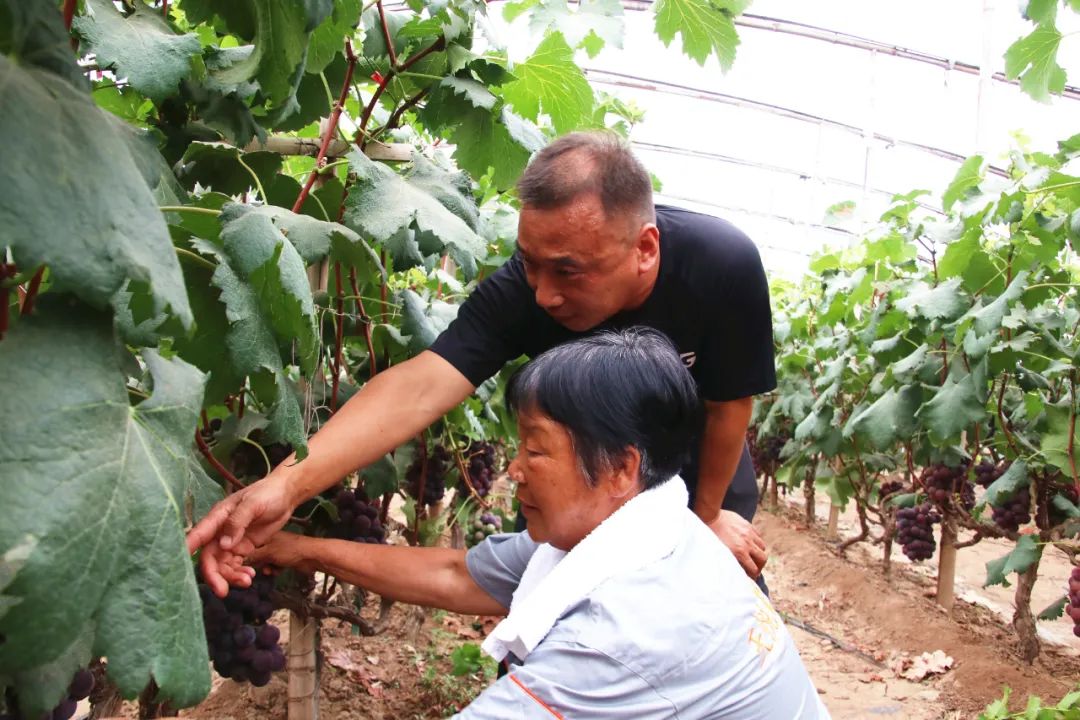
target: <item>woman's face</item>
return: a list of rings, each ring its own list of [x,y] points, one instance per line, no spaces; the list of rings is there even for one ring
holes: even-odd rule
[[[625,494],[617,498],[612,496],[610,477],[598,477],[597,488],[589,487],[575,455],[570,435],[566,428],[540,413],[523,411],[518,414],[519,452],[509,466],[510,477],[517,482],[517,498],[528,523],[528,531],[533,539],[569,551],[626,500]]]

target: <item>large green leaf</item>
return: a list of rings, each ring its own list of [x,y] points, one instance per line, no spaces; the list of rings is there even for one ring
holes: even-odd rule
[[[244,153],[237,147],[223,143],[211,142],[192,142],[185,151],[177,174],[188,189],[194,188],[196,183],[227,195],[239,195],[261,184],[265,190],[282,165],[282,157],[277,153],[261,151]]]
[[[349,155],[350,167],[357,177],[357,183],[352,187],[346,200],[345,225],[379,242],[386,242],[403,230],[411,229],[436,239],[469,278],[476,274],[477,260],[482,259],[486,251],[483,241],[462,219],[448,210],[434,197],[422,188],[410,183],[385,165],[371,160],[355,150]]]
[[[304,260],[275,224],[268,213],[256,211],[249,205],[232,204],[224,206],[221,217],[221,240],[231,267],[253,289],[263,315],[268,321],[286,357],[296,352],[296,362],[305,374],[313,372],[317,350],[317,334],[313,302]],[[294,215],[294,223],[305,223],[309,219]]]
[[[0,82],[3,86],[3,110],[0,114],[0,135],[8,140],[0,167],[0,226],[21,270],[49,264],[54,290],[73,292],[95,307],[106,307],[127,279],[149,286],[155,312],[170,312],[190,328],[191,318],[181,274],[165,221],[132,153],[130,138],[115,127],[111,119],[93,103],[89,95],[48,71],[18,65],[0,55]]]
[[[324,20],[311,34],[306,66],[307,73],[318,73],[324,70],[337,55],[343,52],[345,38],[352,35],[355,27],[359,24],[361,4],[360,0],[339,0],[334,4],[332,15]]]
[[[253,79],[257,81],[262,91],[275,106],[284,107],[295,93],[306,59],[310,31],[323,21],[332,8],[328,0],[318,0],[310,3],[305,0],[249,0],[254,5],[255,17],[254,50],[241,61],[218,73],[218,82],[237,84]]]
[[[574,52],[560,33],[554,32],[546,36],[529,59],[511,68],[516,79],[499,88],[499,93],[513,108],[516,113],[531,120],[537,120],[541,112],[549,116],[558,134],[568,132],[589,124],[592,114],[594,99],[592,90],[580,67],[574,61]]]
[[[5,379],[5,412],[0,417],[0,461],[4,501],[0,506],[0,554],[34,536],[38,544],[7,592],[22,599],[0,621],[0,675],[15,675],[25,715],[35,717],[58,702],[76,668],[94,654],[108,656],[110,676],[124,694],[132,698],[154,677],[164,697],[180,707],[196,703],[208,693],[210,684],[199,599],[185,545],[183,509],[192,479],[191,443],[201,404],[203,375],[179,359],[167,360],[147,350],[142,356],[153,380],[153,395],[134,408],[130,406],[111,318],[61,296],[43,296],[37,313],[16,326],[0,345],[0,373]]]
[[[943,194],[942,201],[943,208],[948,211],[955,202],[962,199],[977,188],[982,179],[982,170],[984,159],[978,154],[967,159],[958,170],[953,180]]]
[[[1042,549],[1032,535],[1021,535],[1014,549],[1004,556],[986,563],[987,575],[984,587],[999,584],[1008,586],[1007,576],[1012,573],[1023,573],[1041,557]]]
[[[1055,406],[1046,406],[1046,430],[1042,435],[1040,449],[1046,462],[1068,471],[1073,461],[1080,465],[1080,459],[1076,458],[1080,450],[1080,422],[1073,422],[1070,418],[1070,414],[1067,408]],[[1070,427],[1072,431],[1072,454],[1070,459]]]
[[[540,33],[552,29],[561,33],[568,44],[574,48],[585,46],[591,58],[595,56],[605,44],[621,49],[624,29],[624,10],[619,0],[582,0],[577,6],[576,11],[572,11],[566,0],[539,0],[532,9],[530,17],[530,27],[533,32]]]
[[[914,415],[921,402],[922,390],[918,385],[910,385],[899,389],[891,388],[867,408],[853,417],[849,425],[850,431],[866,436],[876,448],[883,450],[888,448],[896,441],[910,438],[915,432],[916,426]]]
[[[931,320],[956,318],[969,304],[960,290],[960,280],[956,277],[939,284],[935,287],[920,281],[912,284],[907,294],[896,302],[896,307],[913,317],[918,316]]]
[[[985,418],[987,411],[984,403],[980,401],[973,374],[966,374],[958,381],[954,374],[950,374],[931,399],[918,410],[917,416],[929,431],[932,438],[938,442],[944,442],[959,435],[960,432]]]
[[[1022,295],[1027,283],[1029,272],[1025,270],[1019,272],[1003,293],[987,304],[969,312],[970,317],[974,320],[973,329],[977,335],[981,336],[1000,330],[1002,321],[1010,306]]]
[[[228,373],[232,373],[234,378],[249,378],[259,400],[270,408],[267,435],[269,440],[281,440],[292,444],[299,457],[306,455],[306,437],[299,405],[286,376],[272,317],[274,299],[264,306],[256,288],[245,281],[238,271],[231,267],[229,258],[222,249],[212,243],[196,239],[191,242],[196,250],[217,263],[212,279],[213,285],[220,290],[220,302],[224,304],[227,324],[225,347],[229,363]],[[275,266],[284,254],[275,247],[267,264]],[[267,275],[274,268],[268,267],[262,275]],[[241,225],[234,232],[244,230]]]
[[[8,55],[18,65],[26,69],[35,68],[49,71],[65,79],[76,89],[85,90],[89,88],[89,84],[70,47],[69,34],[64,27],[58,3],[36,2],[23,2],[19,0],[4,0],[0,5],[0,54]]]
[[[535,125],[504,107],[497,115],[479,111],[469,113],[451,133],[450,138],[455,144],[454,158],[458,165],[476,177],[482,176],[492,169],[492,181],[496,187],[503,190],[511,188],[520,176],[532,155],[546,144],[546,139]]]
[[[176,35],[158,12],[141,3],[135,3],[133,12],[126,16],[122,15],[110,0],[85,0],[85,13],[73,21],[72,27],[83,39],[81,51],[95,53],[99,67],[113,69],[119,78],[126,78],[131,85],[148,97],[159,102],[177,92],[179,83],[191,73],[191,58],[201,52],[201,44],[196,34]]]
[[[404,177],[411,184],[427,192],[440,202],[445,208],[463,220],[472,229],[476,231],[479,219],[479,211],[472,195],[471,180],[463,172],[451,172],[439,167],[418,152],[413,152],[412,165]]]
[[[1063,36],[1052,23],[1038,25],[1029,35],[1015,41],[1004,54],[1006,73],[1009,79],[1020,78],[1021,89],[1034,99],[1043,102],[1048,102],[1052,93],[1059,94],[1063,91],[1066,81],[1066,72],[1057,62],[1057,52]]]
[[[449,325],[457,315],[458,306],[436,299],[425,301],[413,290],[404,290],[399,296],[403,312],[402,332],[409,336],[409,350],[415,354],[427,349],[434,341]]]
[[[1029,481],[1026,464],[1022,459],[1018,459],[1013,462],[1005,473],[990,485],[981,500],[981,504],[999,505],[1024,487],[1028,485]]]
[[[668,47],[676,34],[681,34],[683,52],[703,66],[710,54],[714,54],[724,72],[730,70],[734,61],[739,40],[732,17],[706,0],[659,0],[655,5],[656,19],[655,30],[662,42]]]

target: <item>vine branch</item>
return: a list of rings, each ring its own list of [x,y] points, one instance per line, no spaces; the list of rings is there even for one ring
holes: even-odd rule
[[[243,489],[244,485],[226,468],[220,462],[213,454],[197,429],[194,434],[196,443],[200,451],[209,463],[226,481],[234,491]]]
[[[34,302],[39,291],[45,268],[43,264],[35,273],[30,281],[22,307],[21,316],[28,316],[33,310]]]
[[[325,159],[331,142],[336,133],[338,124],[352,83],[352,76],[358,59],[348,38],[345,42],[345,49],[347,64],[343,85],[337,100],[334,104],[316,157],[315,167],[311,172],[296,200],[292,209],[293,213],[299,213],[325,163]]]

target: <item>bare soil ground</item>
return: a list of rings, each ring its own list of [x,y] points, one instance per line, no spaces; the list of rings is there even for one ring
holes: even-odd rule
[[[1032,693],[1055,701],[1080,682],[1080,643],[1071,638],[1071,626],[1048,624],[1041,658],[1029,667],[1016,656],[1014,634],[1009,626],[1011,590],[981,589],[984,560],[1003,554],[1006,548],[981,545],[960,552],[957,583],[960,600],[950,616],[933,602],[933,566],[925,570],[898,558],[890,582],[880,572],[880,546],[857,545],[841,558],[819,528],[807,529],[802,522],[802,508],[794,498],[777,513],[760,512],[756,521],[769,544],[768,582],[775,605],[788,618],[790,630],[825,703],[836,720],[888,719],[903,720],[952,720],[977,717],[981,709],[1010,685],[1018,710]],[[494,668],[490,663],[472,675],[452,676],[451,652],[467,643],[478,644],[495,621],[489,618],[467,617],[397,605],[391,611],[386,631],[376,637],[359,637],[340,621],[323,621],[319,713],[323,720],[439,718],[453,714],[493,680]],[[209,699],[180,715],[204,720],[285,718],[287,705],[287,678],[281,673],[264,689],[217,679]],[[951,669],[918,682],[899,677],[888,665],[898,657],[912,658],[939,650],[953,659]],[[1036,612],[1041,599],[1054,597],[1068,568],[1061,559],[1047,556],[1046,581],[1036,587]],[[287,641],[287,622],[282,612],[275,619]],[[853,531],[851,517],[840,523],[841,536]],[[375,616],[379,603],[372,597],[364,614]],[[136,709],[129,704],[125,714],[134,718]],[[817,517],[825,518],[828,506],[821,507]]]

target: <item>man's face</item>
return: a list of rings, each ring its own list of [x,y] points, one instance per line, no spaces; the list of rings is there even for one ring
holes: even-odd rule
[[[508,473],[517,484],[517,495],[521,512],[526,516],[530,536],[537,542],[546,542],[560,549],[570,550],[614,511],[618,504],[613,501],[603,477],[596,488],[589,487],[578,464],[569,432],[563,426],[540,413],[521,411],[518,416],[519,452],[509,465]]]
[[[632,309],[644,302],[652,288],[659,259],[658,234],[654,225],[645,223],[637,216],[606,217],[597,195],[589,194],[576,198],[563,207],[544,210],[525,205],[519,217],[518,249],[524,263],[527,282],[534,292],[537,304],[562,325],[574,331],[589,330],[622,310]]]

